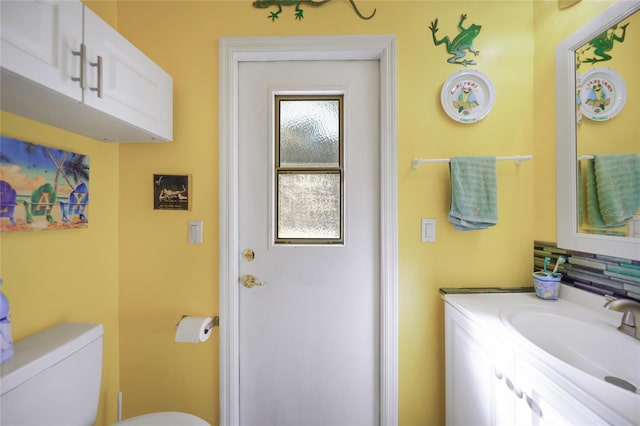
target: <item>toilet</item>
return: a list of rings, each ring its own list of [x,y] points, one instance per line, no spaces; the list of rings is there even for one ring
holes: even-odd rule
[[[15,342],[13,358],[0,366],[0,425],[13,426],[89,426],[95,423],[99,401],[102,367],[103,328],[101,324],[67,323],[60,323],[33,335]],[[205,420],[191,414],[176,412],[157,412],[127,419],[117,423],[113,426],[211,426]]]

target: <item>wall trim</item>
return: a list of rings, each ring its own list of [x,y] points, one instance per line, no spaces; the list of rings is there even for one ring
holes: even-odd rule
[[[356,36],[254,37],[222,38],[219,43],[219,108],[219,192],[219,237],[220,359],[220,426],[240,426],[239,387],[239,266],[238,225],[237,221],[238,203],[238,80],[239,63],[245,61],[328,60],[377,60],[380,65],[380,212],[381,247],[380,258],[380,426],[394,426],[398,424],[398,254],[397,231],[397,164],[396,37],[391,35]]]

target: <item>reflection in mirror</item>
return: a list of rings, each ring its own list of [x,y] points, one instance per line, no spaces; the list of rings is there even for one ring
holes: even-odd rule
[[[640,237],[640,130],[640,98],[632,95],[640,93],[640,12],[618,22],[575,50],[577,118],[576,140],[578,163],[578,232],[623,237]]]
[[[556,161],[557,183],[557,245],[561,248],[636,260],[640,260],[640,206],[635,199],[640,188],[637,182],[640,166],[638,158],[640,151],[640,38],[640,0],[619,0],[558,45],[556,49]],[[611,172],[606,178],[604,170]]]

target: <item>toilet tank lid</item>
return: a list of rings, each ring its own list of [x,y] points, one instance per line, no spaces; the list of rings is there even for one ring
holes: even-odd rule
[[[97,339],[103,335],[103,324],[77,323],[60,323],[46,329],[14,342],[14,355],[10,360],[0,365],[0,395],[4,394],[48,368],[66,358]]]

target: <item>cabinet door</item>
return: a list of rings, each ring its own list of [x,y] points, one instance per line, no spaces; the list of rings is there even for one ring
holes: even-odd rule
[[[4,73],[9,72],[79,101],[83,98],[79,80],[81,63],[79,53],[82,40],[82,3],[78,1],[44,2],[26,1],[0,1],[1,33],[2,40],[1,49],[1,65]],[[76,50],[79,55],[73,55]],[[22,96],[29,95],[22,92]],[[76,77],[78,81],[71,80]]]
[[[496,343],[488,341],[486,337],[479,334],[479,330],[454,308],[447,304],[445,310],[446,382],[446,425],[451,426],[473,426],[513,425],[513,414],[515,398],[503,383],[511,373],[511,359],[507,352]]]
[[[606,421],[594,413],[586,406],[548,379],[541,373],[522,360],[517,359],[516,366],[517,381],[524,395],[521,402],[517,407],[515,424],[525,426],[531,425],[540,426],[606,425],[615,424],[622,426],[622,423]]]
[[[462,425],[490,425],[494,424],[492,396],[495,392],[494,378],[491,369],[491,361],[489,356],[479,344],[456,322],[452,322],[449,328],[450,336],[447,340],[447,361],[446,400],[446,422],[447,426]]]
[[[89,9],[84,7],[84,40],[87,51],[86,61],[87,85],[84,97],[85,104],[159,136],[158,140],[172,140],[172,78],[132,44]]]

